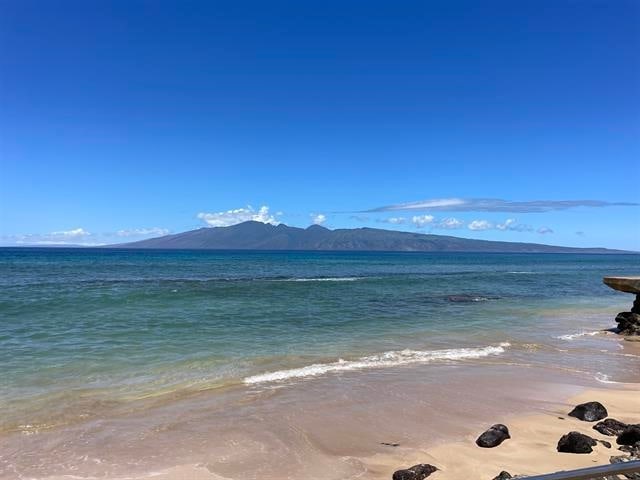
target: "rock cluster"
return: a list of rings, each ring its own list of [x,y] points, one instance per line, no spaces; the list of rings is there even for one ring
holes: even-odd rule
[[[615,320],[618,325],[617,329],[617,333],[627,336],[631,336],[640,335],[640,313],[630,312],[622,312],[617,315]]]
[[[617,315],[616,320],[618,324],[617,333],[630,337],[640,336],[640,276],[638,277],[604,277],[603,282],[614,290],[635,294],[635,299],[630,312],[622,312]]]
[[[583,421],[590,422],[600,421],[592,428],[605,436],[615,436],[619,451],[626,454],[610,456],[610,464],[640,460],[640,424],[627,424],[612,418],[606,418],[608,414],[607,410],[600,402],[594,401],[577,405],[568,415]],[[563,453],[586,454],[593,452],[593,447],[600,444],[607,448],[613,448],[610,442],[593,438],[588,435],[575,431],[571,431],[560,438],[557,445],[557,451]],[[480,435],[476,441],[477,446],[484,448],[492,448],[498,446],[505,440],[511,438],[507,426],[500,424],[495,424]],[[418,464],[406,469],[397,470],[393,475],[393,480],[423,480],[439,469],[429,464]],[[512,476],[508,471],[502,471],[492,480],[507,480],[521,478],[527,478],[520,475]],[[640,480],[640,473],[625,474],[630,480]],[[617,477],[604,477],[599,480],[617,480]],[[383,443],[383,445],[397,445]]]

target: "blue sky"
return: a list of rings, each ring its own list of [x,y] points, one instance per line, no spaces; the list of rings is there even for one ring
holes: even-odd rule
[[[0,240],[1,244],[110,243],[253,219],[306,227],[315,221],[331,228],[370,226],[478,238],[640,250],[640,166],[640,4],[636,1],[458,1],[398,2],[355,1],[295,2],[37,1],[23,0],[0,3]]]

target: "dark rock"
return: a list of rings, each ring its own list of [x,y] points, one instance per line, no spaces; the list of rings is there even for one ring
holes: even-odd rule
[[[558,452],[568,453],[587,454],[593,451],[592,447],[597,444],[596,440],[588,436],[578,432],[573,431],[561,437],[556,448]]]
[[[499,445],[505,440],[511,438],[508,429],[505,425],[499,424],[495,424],[479,436],[476,442],[477,445],[484,448],[491,448],[495,447]]]
[[[598,440],[596,441],[600,443],[607,448],[611,448],[612,446],[610,442],[602,440]]]
[[[640,313],[628,312],[622,312],[617,315],[615,320],[618,324],[618,333],[624,335],[631,336],[636,335],[640,335]]]
[[[640,423],[635,425],[628,425],[618,436],[616,441],[618,445],[633,445],[640,441]]]
[[[510,473],[506,471],[502,471],[499,475],[493,478],[492,480],[508,480],[513,478],[511,474]]]
[[[628,456],[620,455],[622,456],[614,456],[610,457],[610,464],[624,463],[636,460],[640,460],[640,457]],[[625,477],[632,480],[640,480],[640,473],[629,473],[624,475]],[[619,476],[614,478],[620,478]]]
[[[610,436],[616,436],[620,434],[628,425],[624,423],[612,418],[608,418],[593,426],[593,429],[605,435]]]
[[[399,470],[393,473],[392,480],[422,480],[430,475],[434,472],[438,470],[435,466],[428,464],[418,464],[406,469]]]
[[[579,419],[585,421],[592,422],[604,419],[609,415],[606,409],[601,403],[595,401],[593,402],[589,402],[582,404],[576,406],[568,415]]]
[[[385,442],[381,442],[380,444],[386,446],[397,447],[400,445],[397,443],[391,443]]]
[[[475,303],[479,302],[488,301],[494,297],[490,297],[478,295],[461,294],[459,295],[453,295],[446,297],[450,302],[457,303]]]
[[[632,456],[639,457],[640,457],[640,442],[636,442],[635,444],[631,445],[623,445],[618,448],[619,450],[627,453]]]

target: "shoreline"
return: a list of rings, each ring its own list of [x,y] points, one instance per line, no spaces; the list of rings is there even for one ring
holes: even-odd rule
[[[611,456],[625,454],[617,449],[616,436],[605,436],[592,428],[597,422],[582,421],[567,415],[577,404],[592,401],[599,401],[608,409],[608,418],[614,418],[625,423],[640,423],[640,383],[614,383],[599,388],[579,387],[582,391],[565,396],[563,400],[552,399],[543,407],[535,406],[535,400],[529,399],[525,401],[523,414],[515,413],[498,416],[481,428],[474,425],[458,439],[446,438],[456,434],[452,432],[431,444],[417,447],[409,445],[387,446],[379,453],[368,456],[345,456],[341,458],[346,464],[359,465],[360,471],[343,478],[348,479],[390,480],[395,471],[422,463],[427,463],[435,466],[439,469],[428,477],[437,480],[457,480],[464,478],[479,480],[491,480],[504,470],[513,475],[532,475],[607,464]],[[235,478],[277,478],[272,476],[236,475],[228,476],[214,473],[205,463],[180,465],[140,474],[99,477],[109,480],[142,480],[151,478],[155,480],[227,480]],[[590,454],[557,453],[556,448],[559,437],[571,431],[578,431],[596,439],[611,442],[611,449],[599,443]],[[508,426],[511,437],[496,448],[481,448],[475,445],[475,438],[493,423],[502,423]],[[312,480],[335,477],[323,476],[321,464],[312,467],[305,477]],[[39,477],[43,480],[68,480],[76,477],[70,474]],[[299,478],[299,474],[290,474],[283,465],[281,480]],[[552,398],[556,392],[546,391],[547,395]],[[576,385],[567,385],[567,389],[576,389]],[[325,474],[336,473],[328,469]],[[426,423],[423,428],[430,428]]]

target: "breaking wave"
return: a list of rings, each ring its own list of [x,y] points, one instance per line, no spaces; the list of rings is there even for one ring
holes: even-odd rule
[[[472,359],[501,354],[511,345],[505,342],[498,345],[474,348],[447,349],[428,351],[419,351],[406,349],[401,351],[390,351],[377,355],[367,356],[351,361],[340,359],[334,362],[314,364],[299,368],[283,370],[256,375],[244,378],[243,383],[248,384],[255,384],[318,376],[333,372],[351,371],[356,370],[399,366],[411,364],[424,363],[441,360],[455,360]]]
[[[600,331],[594,331],[590,332],[585,331],[581,332],[572,334],[568,334],[555,337],[556,338],[562,340],[570,341],[583,336],[594,336],[602,332]]]

